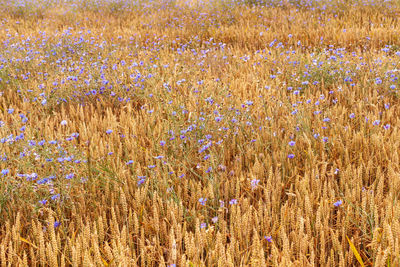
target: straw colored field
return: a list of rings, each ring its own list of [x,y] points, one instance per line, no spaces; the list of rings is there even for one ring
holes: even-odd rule
[[[19,2],[2,0],[0,4],[0,224],[0,266],[9,266],[400,266],[400,216],[399,107],[400,43],[399,6],[397,2],[327,1],[240,2],[216,1],[139,2],[123,1],[36,1]]]

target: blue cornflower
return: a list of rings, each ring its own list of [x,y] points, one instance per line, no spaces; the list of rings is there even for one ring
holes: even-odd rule
[[[71,137],[75,138],[79,137],[79,133],[73,133],[72,132]]]
[[[138,185],[139,186],[145,182],[146,180],[146,176],[138,176],[138,183],[137,181]]]
[[[373,123],[374,126],[376,126],[380,124],[380,120],[375,120]]]
[[[205,206],[207,199],[208,198],[199,198],[199,203],[204,206]]]
[[[9,169],[3,169],[1,172],[2,176],[4,176],[8,174],[9,173]]]
[[[230,205],[234,205],[238,203],[237,199],[231,199],[229,202]]]
[[[251,188],[254,190],[258,185],[260,181],[259,179],[254,179],[252,180],[251,181]]]
[[[54,200],[58,199],[60,196],[60,194],[56,194],[50,197],[52,198],[50,199]]]
[[[343,204],[342,200],[339,200],[335,202],[334,205],[336,207],[338,207],[342,205]]]

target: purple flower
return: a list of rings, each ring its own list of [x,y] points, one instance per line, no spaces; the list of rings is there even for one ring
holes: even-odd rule
[[[290,159],[292,159],[296,156],[293,154],[289,154],[288,157]]]
[[[167,143],[166,142],[162,140],[161,142],[160,140],[160,145],[163,146]]]
[[[71,173],[66,175],[66,179],[72,179],[74,177],[74,173]]]
[[[106,130],[107,135],[108,134],[110,134],[114,131],[110,129]]]
[[[127,165],[133,164],[133,160],[128,160],[130,161],[126,162],[126,166]]]
[[[289,144],[290,146],[294,146],[295,145],[295,141],[290,141]]]
[[[267,242],[271,243],[272,241],[272,237],[270,236],[264,236],[264,237],[267,241]]]
[[[201,223],[200,228],[202,229],[207,227],[207,224],[205,223]]]
[[[349,116],[349,118],[353,119],[354,117],[355,119],[355,114],[353,113],[352,112]]]

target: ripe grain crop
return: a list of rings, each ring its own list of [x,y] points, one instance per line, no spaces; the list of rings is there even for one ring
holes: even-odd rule
[[[399,78],[400,72],[400,5],[398,1],[325,0],[317,1],[238,1],[220,0],[198,1],[46,0],[8,1],[0,0],[0,207],[0,266],[359,266],[400,266],[400,132]]]

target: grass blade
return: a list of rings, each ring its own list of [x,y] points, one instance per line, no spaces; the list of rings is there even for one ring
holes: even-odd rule
[[[346,234],[346,237],[350,246],[351,249],[355,256],[357,260],[360,264],[363,267],[365,267],[364,263],[359,253],[354,245],[348,237]]]

